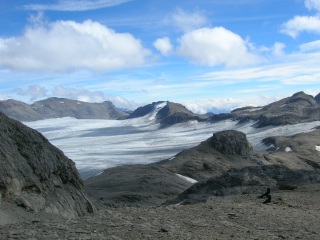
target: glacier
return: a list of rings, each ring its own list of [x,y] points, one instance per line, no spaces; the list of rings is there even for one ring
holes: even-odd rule
[[[215,123],[192,121],[176,124],[166,128],[161,128],[154,117],[154,112],[143,117],[131,119],[121,120],[81,119],[77,119],[69,117],[42,120],[31,122],[24,122],[24,124],[40,132],[54,145],[60,149],[71,159],[76,163],[76,166],[82,178],[85,179],[100,173],[105,169],[126,164],[147,164],[166,159],[172,158],[181,151],[195,146],[212,136],[215,132],[232,129],[244,132],[255,150],[261,152],[266,151],[266,148],[261,141],[265,138],[271,136],[287,136],[299,133],[312,131],[315,127],[320,126],[320,121],[292,125],[280,126],[272,126],[261,128],[253,128],[254,122],[239,123],[236,121],[226,120]]]

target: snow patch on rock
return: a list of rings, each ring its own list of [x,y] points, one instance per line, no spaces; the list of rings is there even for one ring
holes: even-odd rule
[[[181,175],[176,173],[177,176],[182,179],[187,181],[188,182],[192,183],[193,184],[198,182],[198,181],[189,177]]]

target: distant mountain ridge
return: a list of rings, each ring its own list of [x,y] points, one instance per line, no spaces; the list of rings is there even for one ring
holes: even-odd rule
[[[251,120],[256,121],[256,127],[263,127],[272,125],[275,126],[315,121],[320,120],[320,96],[319,94],[315,97],[308,95],[303,92],[299,92],[294,94],[290,97],[285,98],[262,107],[249,107],[239,108],[234,110],[229,114],[218,114],[208,118],[212,121],[219,121],[225,119],[231,119],[241,121],[247,121]]]
[[[4,113],[10,117],[20,121],[32,121],[51,118],[72,117],[80,119],[129,119],[148,116],[150,120],[154,120],[162,126],[160,127],[166,127],[175,124],[194,120],[214,122],[230,119],[241,122],[250,121],[255,121],[255,127],[275,126],[315,121],[320,120],[320,93],[315,97],[308,95],[303,92],[298,92],[291,96],[261,107],[246,107],[235,109],[230,113],[226,113],[207,115],[199,115],[192,112],[181,104],[168,101],[158,101],[138,108],[132,112],[124,111],[116,108],[109,100],[101,103],[91,103],[55,97],[35,102],[31,105],[14,100],[10,100],[0,101],[0,112]]]
[[[74,117],[80,119],[113,119],[126,118],[128,114],[117,109],[115,107],[110,101],[106,101],[101,103],[91,103],[74,100],[63,98],[58,98],[54,97],[43,100],[37,101],[30,105],[19,101],[8,99],[10,100],[0,101],[0,111],[12,118],[21,121],[33,121],[51,118]]]

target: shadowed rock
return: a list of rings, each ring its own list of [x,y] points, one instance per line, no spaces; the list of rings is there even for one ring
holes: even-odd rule
[[[12,202],[28,210],[36,212],[41,211],[58,214],[68,217],[75,217],[90,212],[94,212],[94,207],[84,192],[83,185],[73,162],[69,159],[59,150],[48,142],[48,140],[36,131],[29,128],[17,121],[11,119],[0,112],[0,192],[4,201]]]

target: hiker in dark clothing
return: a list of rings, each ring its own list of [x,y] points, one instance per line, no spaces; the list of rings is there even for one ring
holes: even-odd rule
[[[267,197],[267,199],[262,203],[264,204],[272,202],[271,201],[270,188],[267,188],[267,189],[266,193],[265,193],[258,197],[258,198],[262,198]]]

